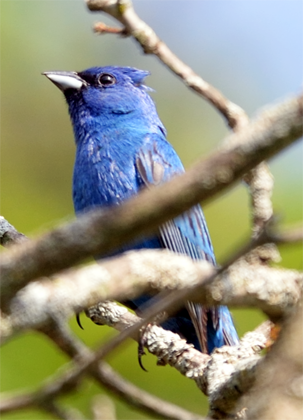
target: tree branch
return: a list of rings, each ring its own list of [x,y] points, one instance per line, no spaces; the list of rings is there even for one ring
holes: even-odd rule
[[[235,131],[242,129],[247,126],[249,120],[244,110],[224,97],[219,91],[205,81],[199,76],[187,65],[174,55],[167,46],[144,21],[138,17],[130,0],[86,0],[88,8],[92,11],[101,11],[106,13],[118,20],[124,25],[123,29],[112,28],[100,23],[95,25],[94,30],[98,33],[119,33],[124,36],[131,35],[142,46],[144,53],[151,53],[155,55],[172,71],[183,80],[185,84],[208,100],[226,119],[230,127]],[[273,187],[273,179],[269,170],[265,162],[261,162],[260,165],[249,172],[245,176],[245,180],[248,185],[251,196],[253,230],[253,237],[256,237],[273,215],[271,199],[271,195]],[[274,262],[280,257],[277,248],[273,246],[267,246],[266,250],[267,260]],[[264,250],[261,248],[254,253],[263,262]]]
[[[285,229],[272,232],[272,241],[277,244],[281,245],[290,244],[302,243],[303,239],[303,226],[298,224],[298,225]]]
[[[303,389],[302,385],[303,371],[303,362],[302,344],[303,340],[302,319],[303,313],[301,300],[292,316],[285,321],[278,340],[259,365],[256,372],[256,382],[254,388],[249,395],[241,403],[247,406],[248,420],[259,419],[292,420],[301,418],[303,411]]]
[[[5,247],[16,244],[20,243],[27,239],[26,236],[16,230],[14,226],[13,226],[2,216],[0,216],[0,244]]]
[[[49,281],[49,283],[52,287],[53,296],[48,296],[45,301],[54,303],[54,309],[44,307],[41,312],[52,314],[57,313],[62,304],[57,305],[56,296],[66,302],[70,299],[64,294],[64,287],[68,290],[69,296],[74,295],[82,282],[88,285],[92,285],[95,290],[98,285],[100,273],[104,277],[105,281],[103,285],[103,290],[107,290],[106,281],[112,290],[117,289],[115,282],[108,274],[112,269],[114,274],[118,277],[123,279],[118,288],[122,296],[129,296],[125,291],[130,279],[135,279],[137,286],[141,281],[145,283],[146,279],[142,280],[140,276],[145,273],[148,273],[151,280],[148,286],[152,289],[157,290],[166,285],[171,287],[172,282],[170,276],[175,280],[175,287],[184,287],[182,280],[188,276],[192,279],[196,279],[202,274],[198,270],[198,276],[190,265],[196,266],[200,266],[199,269],[207,273],[214,271],[213,267],[208,266],[206,262],[195,263],[190,258],[183,256],[178,256],[167,251],[142,251],[140,252],[131,252],[118,259],[112,259],[104,262],[101,267],[97,265],[77,271],[67,273],[65,277],[67,283],[61,290],[53,288],[54,285],[58,286],[65,276],[53,283]],[[171,365],[184,367],[182,360],[186,361],[185,365],[187,370],[181,373],[196,379],[199,386],[205,391],[207,385],[211,404],[211,410],[212,416],[225,410],[230,411],[239,397],[244,392],[253,384],[255,376],[255,367],[259,360],[255,353],[252,355],[242,343],[242,352],[237,348],[224,350],[219,349],[219,360],[222,360],[222,354],[224,362],[222,366],[226,365],[226,361],[235,359],[239,364],[232,371],[232,375],[227,377],[223,375],[223,385],[214,386],[215,383],[222,384],[222,379],[215,380],[210,376],[207,380],[204,373],[202,373],[202,380],[199,372],[204,372],[206,367],[209,372],[220,372],[216,363],[216,355],[210,361],[209,357],[185,346],[183,340],[171,333],[163,330],[159,327],[153,326],[145,332],[146,337],[145,339],[147,347],[156,355],[161,363],[170,363]],[[236,268],[237,264],[227,270],[221,286],[216,283],[209,285],[210,289],[203,289],[203,296],[211,296],[217,303],[221,302],[221,296],[228,296],[228,292],[230,288],[228,280],[229,276],[233,277],[232,270],[234,269],[237,274],[234,281],[239,291],[239,281],[237,277],[241,272],[245,279],[244,282],[248,289],[248,293],[255,297],[258,293],[262,296],[260,300],[265,300],[263,287],[260,286],[264,278],[264,283],[268,284],[268,280],[270,277],[270,272],[273,272],[273,281],[276,285],[276,277],[283,273],[281,283],[286,282],[288,289],[291,282],[289,281],[293,275],[295,295],[300,293],[297,288],[301,282],[299,273],[293,272],[289,270],[276,270],[266,267],[250,266],[244,259],[238,263],[239,267]],[[28,290],[24,290],[14,303],[18,307],[24,298],[24,300],[20,307],[33,308],[39,312],[39,302],[41,299],[41,293],[34,292],[34,296],[38,296],[38,302],[28,300],[27,294],[30,289],[39,286],[43,286],[43,284],[35,283],[29,286]],[[117,313],[115,309],[114,316],[114,320],[106,312],[107,323],[113,326],[118,327],[124,331],[126,326],[129,330],[130,324],[124,326],[125,319],[117,321]],[[83,374],[93,361],[84,364],[73,378],[73,380]],[[294,294],[287,289],[287,293],[282,293],[282,302],[281,307],[287,305],[286,301],[289,301],[289,296]],[[201,361],[197,363],[197,355],[206,357],[205,361],[201,365]],[[249,348],[256,352],[256,339],[253,344],[249,343]],[[252,279],[251,283],[247,281],[249,277],[247,273],[247,269],[252,271],[251,275]],[[71,292],[70,286],[75,283],[75,293]],[[235,395],[230,399],[231,389],[236,390]],[[276,295],[272,295],[272,299],[277,305],[277,300]],[[118,306],[119,310],[125,314],[126,309]],[[226,390],[228,397],[228,403],[223,396]],[[125,270],[125,274],[121,276],[120,268]],[[102,352],[98,351],[95,358],[100,356]],[[161,284],[161,277],[165,278],[164,284]],[[261,283],[254,284],[257,277]],[[213,365],[217,367],[214,370],[209,367]],[[14,317],[18,311],[13,310]],[[282,280],[284,274],[287,281]],[[172,347],[172,343],[176,343],[176,347]],[[259,348],[265,345],[263,337],[263,343]],[[146,258],[139,259],[145,254]],[[24,319],[25,312],[21,311]],[[162,253],[163,261],[159,257]],[[93,296],[98,300],[100,296]],[[142,293],[142,291],[137,291],[134,293]],[[118,265],[116,260],[121,260]],[[221,289],[222,285],[227,289]],[[83,291],[79,292],[83,297]],[[58,312],[62,315],[62,309]],[[180,348],[178,342],[183,345]],[[104,314],[103,317],[102,323],[104,323]],[[245,356],[243,361],[242,353]],[[86,278],[90,278],[89,283]],[[246,358],[249,354],[251,358]],[[186,355],[184,359],[184,350]],[[42,295],[47,296],[44,292]],[[268,338],[268,334],[264,336]],[[194,363],[193,367],[190,363]]]
[[[5,340],[15,332],[29,328],[35,328],[50,319],[60,310],[61,317],[66,319],[84,309],[103,300],[112,300],[125,301],[146,293],[154,294],[166,290],[174,290],[187,291],[188,295],[183,297],[180,304],[186,300],[192,300],[208,306],[225,305],[236,307],[257,307],[264,311],[271,319],[279,319],[287,315],[299,299],[303,282],[303,274],[294,270],[280,269],[259,265],[251,264],[243,259],[231,266],[210,284],[207,280],[216,276],[216,269],[204,261],[196,262],[185,256],[175,254],[166,250],[142,250],[127,253],[121,256],[75,270],[70,271],[57,277],[55,281],[48,279],[32,283],[19,292],[10,305],[10,317],[3,316],[1,327],[1,339]]]
[[[93,420],[116,420],[116,416],[114,403],[113,402],[110,398],[105,395],[98,395],[93,398],[92,404]]]
[[[207,419],[196,414],[183,409],[180,407],[158,398],[135,386],[131,383],[122,378],[106,363],[103,362],[98,364],[98,370],[94,373],[94,377],[100,381],[108,389],[118,396],[123,397],[124,401],[127,395],[127,402],[140,409],[143,409],[145,412],[160,416],[167,419],[186,420],[207,420]]]
[[[255,378],[255,368],[260,360],[258,353],[265,347],[270,335],[271,324],[268,320],[253,332],[247,334],[242,338],[239,346],[225,346],[214,351],[210,356],[204,355],[187,345],[178,336],[155,325],[150,325],[144,332],[144,343],[149,352],[158,357],[158,364],[168,364],[187,377],[194,380],[199,388],[208,395],[213,410],[229,413],[233,412],[240,396],[247,392],[254,382]],[[111,326],[121,331],[125,331],[138,322],[138,317],[129,313],[125,314],[124,308],[113,302],[107,302],[88,309],[88,315],[95,323]]]
[[[265,159],[269,158],[299,138],[302,134],[302,96],[285,101],[264,112],[244,130],[231,136],[239,146],[224,149],[192,167],[186,174],[176,177],[166,184],[141,193],[120,206],[107,210],[91,212],[66,225],[53,230],[34,241],[22,244],[1,255],[2,296],[12,296],[29,281],[43,275],[49,275],[76,263],[91,255],[98,255],[112,250],[141,234],[151,234],[159,225],[183,212],[201,200],[206,200],[232,185],[248,171]]]
[[[220,387],[220,407],[230,411],[231,403],[230,397],[227,405],[222,402],[222,392],[229,396],[233,390],[233,401],[238,400],[243,390],[247,390],[249,384],[253,383],[254,377],[254,367],[259,361],[257,354],[265,345],[268,339],[270,327],[268,323],[255,332],[247,334],[241,341],[239,346],[219,348],[210,356],[201,353],[194,349],[177,335],[156,326],[151,326],[144,332],[146,348],[158,357],[159,364],[168,363],[176,368],[184,375],[194,380],[202,391],[207,392],[215,407],[218,397],[218,391]],[[38,390],[30,394],[9,397],[0,404],[0,411],[5,412],[34,405],[42,406],[63,393],[69,392],[78,386],[85,372],[89,372],[104,385],[133,404],[146,410],[168,418],[185,419],[200,419],[200,417],[162,401],[138,389],[121,378],[104,362],[98,363],[100,349],[94,354],[80,343],[75,340],[63,326],[59,329],[49,324],[48,328],[43,331],[70,356],[76,357],[76,363],[70,364],[61,377],[56,377],[48,382]],[[130,324],[123,326],[118,317],[124,317],[124,308],[114,303],[108,303],[104,306],[99,306],[99,321],[106,321],[108,325],[128,329]],[[133,315],[133,323],[137,323],[138,317]],[[98,316],[98,311],[95,307],[94,316]],[[226,371],[226,359],[228,362],[229,369]],[[237,392],[234,391],[236,385]]]
[[[88,372],[100,385],[104,386],[113,393],[121,398],[127,403],[135,407],[158,416],[180,420],[207,420],[199,416],[152,395],[147,392],[142,390],[122,377],[116,372],[104,361],[98,362],[98,357],[94,356],[92,352],[79,340],[71,334],[67,326],[57,321],[55,325],[49,324],[48,328],[43,327],[42,331],[49,338],[53,340],[56,345],[65,353],[75,360],[88,358],[90,362],[94,357],[97,363],[91,365]]]
[[[96,32],[102,33],[107,32],[115,33],[119,32],[123,35],[131,35],[139,43],[146,54],[154,54],[190,88],[197,93],[201,95],[213,105],[225,118],[230,127],[237,130],[246,125],[248,120],[246,115],[242,108],[233,103],[223,96],[221,92],[216,89],[195,73],[190,67],[180,60],[156,34],[136,13],[130,0],[86,0],[87,6],[91,11],[101,11],[106,13],[113,17],[123,24],[124,29],[119,31],[113,28],[108,29],[106,25],[98,23],[94,28]]]

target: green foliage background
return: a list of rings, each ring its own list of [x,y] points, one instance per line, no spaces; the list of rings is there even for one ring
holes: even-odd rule
[[[168,130],[168,137],[187,167],[201,156],[206,155],[218,145],[228,131],[220,115],[202,99],[190,92],[152,56],[145,56],[133,40],[110,35],[98,36],[92,33],[92,24],[99,20],[117,25],[106,17],[88,12],[83,1],[43,1],[1,1],[1,213],[19,230],[32,237],[62,222],[74,218],[71,194],[71,181],[74,156],[73,135],[63,95],[39,73],[48,70],[81,70],[96,65],[126,65],[150,70],[152,74],[146,83],[157,91],[151,94],[156,101],[159,113]],[[299,90],[301,82],[302,56],[302,2],[290,0],[276,1],[134,1],[138,12],[173,50],[207,80],[251,114],[267,103]],[[1,390],[33,389],[62,365],[67,359],[54,346],[36,333],[27,333],[12,340],[3,347],[1,354]],[[135,344],[130,342],[110,357],[110,364],[127,378],[151,392],[199,413],[206,413],[206,400],[191,382],[170,368],[156,367],[152,355],[143,359],[149,373],[144,372],[138,367]],[[244,185],[239,185],[204,208],[219,263],[250,233],[249,197]],[[296,144],[269,163],[276,182],[273,200],[275,210],[285,225],[302,219],[302,145]],[[98,327],[83,318],[84,331],[80,330],[71,319],[71,325],[76,335],[89,345],[94,346],[116,333],[106,327]],[[76,406],[90,419],[90,397],[100,391],[92,381],[85,381],[78,394],[65,397],[62,402]],[[264,318],[260,312],[253,310],[234,310],[234,316],[240,335],[256,326]],[[302,246],[292,246],[282,250],[282,265],[291,268],[302,269]],[[114,398],[119,419],[143,419],[147,417]],[[37,411],[29,410],[2,417],[9,419],[47,419],[51,417]]]

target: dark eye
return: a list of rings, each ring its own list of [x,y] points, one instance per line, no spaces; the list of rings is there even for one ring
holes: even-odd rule
[[[98,83],[103,86],[107,86],[112,85],[116,83],[116,80],[114,76],[110,74],[104,73],[102,73],[98,78]]]

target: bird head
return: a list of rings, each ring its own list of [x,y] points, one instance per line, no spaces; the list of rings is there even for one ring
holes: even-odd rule
[[[129,67],[120,67],[108,66],[106,67],[95,67],[79,72],[64,72],[56,71],[42,73],[49,79],[63,92],[69,106],[70,114],[74,124],[85,123],[88,119],[93,118],[99,119],[104,124],[109,123],[113,114],[121,116],[120,120],[123,120],[123,116],[129,115],[132,120],[140,119],[140,122],[144,121],[148,124],[152,122],[162,126],[157,114],[154,103],[150,97],[147,91],[152,90],[143,84],[145,77],[149,75],[149,72]],[[115,124],[119,126],[119,118],[115,118]]]

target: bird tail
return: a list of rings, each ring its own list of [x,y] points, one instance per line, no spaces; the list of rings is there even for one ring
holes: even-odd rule
[[[188,302],[187,307],[189,313],[196,331],[201,348],[202,353],[209,354],[216,348],[226,345],[236,345],[240,342],[230,313],[226,306],[210,307],[205,307],[199,304]]]

